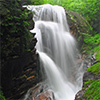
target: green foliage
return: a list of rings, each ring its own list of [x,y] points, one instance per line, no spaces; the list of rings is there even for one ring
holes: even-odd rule
[[[3,95],[2,91],[0,91],[0,100],[6,100],[4,96]]]
[[[87,85],[92,83],[96,80],[90,80],[86,82],[85,81],[84,85]]]
[[[89,85],[95,81],[96,80],[89,80],[85,82],[83,88],[84,89],[86,89],[88,86]]]
[[[92,74],[96,74],[100,73],[100,62],[97,63],[88,68],[87,71],[89,72],[90,71],[94,73]]]
[[[3,93],[0,86],[0,100],[6,100],[4,96],[3,97]]]
[[[93,81],[89,87],[85,92],[84,96],[88,98],[85,100],[100,100],[100,80],[95,80],[97,81]]]
[[[93,51],[97,52],[98,51],[98,54],[100,49],[99,50],[97,50],[100,43],[100,34],[97,34],[93,36],[89,34],[85,33],[82,33],[84,41],[83,47],[84,47],[87,52],[92,52],[90,51],[95,52]]]
[[[87,70],[88,72],[90,71],[93,72],[93,74],[97,74],[100,73],[100,62],[97,63],[88,68]],[[100,60],[100,45],[99,44],[100,44],[100,41],[98,42],[98,38],[96,43],[99,45],[94,48],[94,52],[96,52],[96,58],[97,60]],[[98,34],[97,34],[98,35]],[[98,43],[99,43],[99,44]]]
[[[31,5],[39,5],[46,4],[48,2],[45,0],[26,0],[28,1],[27,6],[28,4]]]
[[[86,17],[86,19],[90,21],[90,20],[94,18],[94,20],[98,20],[96,19],[97,15],[94,15],[98,13],[99,9],[100,2],[97,0],[45,0],[45,2],[52,4],[57,4],[62,6],[66,9],[72,11],[78,12]],[[89,16],[90,15],[92,16]]]
[[[31,38],[31,35],[28,28],[29,22],[29,20],[28,22],[30,12],[27,10],[22,8],[22,7],[19,0],[5,0],[5,4],[2,0],[2,5],[7,5],[2,7],[6,7],[5,10],[6,8],[8,12],[7,13],[3,13],[2,11],[1,16],[2,21],[1,24],[1,33],[0,31],[1,39],[1,52],[2,50],[1,54],[2,60],[7,60],[11,58],[14,58],[19,56],[24,52],[28,50],[29,50],[29,42]]]
[[[86,29],[89,30],[91,30],[91,33],[90,34],[94,35],[99,33],[100,32],[99,29],[99,24],[100,20],[99,15],[100,4],[99,0],[44,0],[44,1],[53,5],[58,5],[62,6],[67,10],[73,11],[78,13],[83,16],[86,20],[88,23],[89,21],[90,27],[91,25],[90,29]],[[89,33],[88,31],[87,35]]]
[[[99,60],[100,60],[100,45],[98,45],[98,46],[94,48],[94,52],[98,53],[96,55],[96,59]]]

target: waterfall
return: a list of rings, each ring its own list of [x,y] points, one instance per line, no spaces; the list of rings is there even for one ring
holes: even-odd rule
[[[46,77],[45,77],[49,88],[53,90],[56,100],[74,100],[75,96],[76,93],[81,89],[82,85],[82,74],[83,76],[82,68],[77,63],[77,56],[78,52],[76,47],[76,43],[75,39],[71,36],[69,28],[67,22],[65,11],[63,7],[55,5],[53,6],[49,4],[45,4],[45,5],[32,6],[32,5],[27,6],[23,6],[26,7],[33,12],[33,19],[35,22],[35,28],[32,30],[31,31],[33,34],[36,33],[36,37],[38,41],[36,47],[38,54],[39,52],[40,62],[40,67],[43,67],[45,71],[44,75],[44,77],[46,73]]]

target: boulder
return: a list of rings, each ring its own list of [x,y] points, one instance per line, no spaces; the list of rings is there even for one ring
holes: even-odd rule
[[[47,88],[48,87],[44,82],[40,82],[42,83],[39,83],[35,86],[34,87],[29,89],[25,96],[23,100],[33,100],[34,97],[34,100],[55,100],[54,94],[53,91]]]

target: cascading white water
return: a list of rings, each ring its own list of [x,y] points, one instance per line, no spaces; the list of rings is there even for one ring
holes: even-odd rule
[[[46,74],[48,82],[46,82],[50,85],[48,85],[54,92],[56,100],[74,100],[76,92],[82,87],[82,77],[83,73],[81,71],[82,69],[77,65],[76,60],[77,53],[76,48],[76,44],[74,39],[71,35],[69,31],[69,28],[67,23],[65,11],[64,11],[63,7],[58,6],[54,6],[47,4],[46,5],[36,6],[23,6],[26,7],[33,12],[33,19],[35,22],[35,28],[32,30],[31,31],[32,33],[36,33],[36,37],[38,41],[36,47],[40,57],[40,65],[44,67]]]

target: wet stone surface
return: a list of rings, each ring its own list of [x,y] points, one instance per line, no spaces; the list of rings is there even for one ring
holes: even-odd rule
[[[42,83],[42,82],[38,84],[34,87],[30,89],[29,89],[25,96],[23,100],[55,100],[54,94],[52,90],[48,89],[48,86],[47,85],[43,85],[46,83]]]

